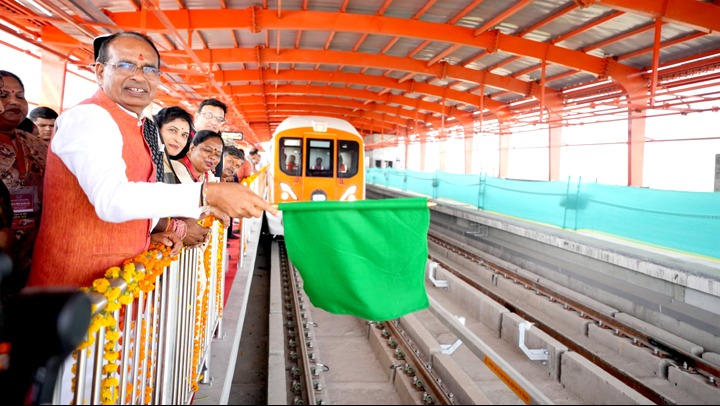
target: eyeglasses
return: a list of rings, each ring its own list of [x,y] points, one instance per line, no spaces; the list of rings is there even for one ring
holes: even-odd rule
[[[222,124],[226,122],[226,120],[222,117],[216,116],[214,115],[210,112],[203,112],[199,114],[203,115],[202,116],[209,120],[214,119],[217,123]]]
[[[135,75],[139,66],[129,62],[119,62],[115,63],[105,62],[100,62],[104,65],[109,65],[114,67],[120,74],[130,76]],[[158,79],[162,72],[157,68],[149,66],[143,66],[141,68],[144,76],[149,79]]]

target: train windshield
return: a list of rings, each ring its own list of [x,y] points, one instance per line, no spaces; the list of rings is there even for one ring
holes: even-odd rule
[[[358,142],[354,141],[338,140],[338,152],[337,156],[338,178],[349,178],[355,176],[359,169],[358,160],[359,162],[359,154],[360,146]]]
[[[292,176],[300,176],[302,172],[302,139],[298,138],[281,138],[279,144],[279,155],[280,159],[279,166],[283,173]]]
[[[308,139],[307,142],[307,168],[306,173],[308,177],[333,177],[334,146],[332,140]]]

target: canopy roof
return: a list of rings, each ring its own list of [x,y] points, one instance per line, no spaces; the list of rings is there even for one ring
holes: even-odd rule
[[[227,131],[243,131],[248,142],[267,141],[276,127],[285,117],[296,115],[330,116],[349,120],[362,134],[375,133],[402,135],[414,133],[420,125],[441,129],[459,123],[470,129],[480,120],[495,128],[543,124],[572,119],[589,120],[598,117],[577,106],[622,111],[652,109],[692,109],[695,102],[717,101],[720,70],[720,0],[288,0],[7,0],[0,4],[0,19],[18,28],[18,32],[0,25],[6,32],[39,42],[41,48],[67,58],[69,62],[83,66],[92,64],[92,38],[121,30],[146,32],[160,49],[164,76],[156,99],[164,105],[180,105],[192,112],[204,98],[215,97],[229,104]],[[716,88],[698,96],[698,89]]]

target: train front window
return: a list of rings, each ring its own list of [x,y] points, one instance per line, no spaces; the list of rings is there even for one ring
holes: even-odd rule
[[[360,146],[358,142],[354,141],[338,140],[337,171],[339,178],[349,178],[354,176],[358,173],[359,167],[358,163]]]
[[[333,177],[333,163],[334,159],[333,142],[330,140],[308,139],[306,148],[307,152],[307,170],[306,172],[308,177]]]
[[[291,176],[300,176],[302,172],[302,139],[298,138],[281,138],[279,144],[279,168],[284,173]]]

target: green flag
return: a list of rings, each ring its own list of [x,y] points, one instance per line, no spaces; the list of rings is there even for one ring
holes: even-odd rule
[[[429,211],[426,198],[398,198],[393,199],[346,202],[333,201],[282,203],[278,208],[282,211],[286,246],[289,258],[302,276],[305,291],[314,306],[336,314],[347,314],[374,321],[391,320],[429,306],[425,285],[424,276],[428,253],[427,236],[429,225]]]

